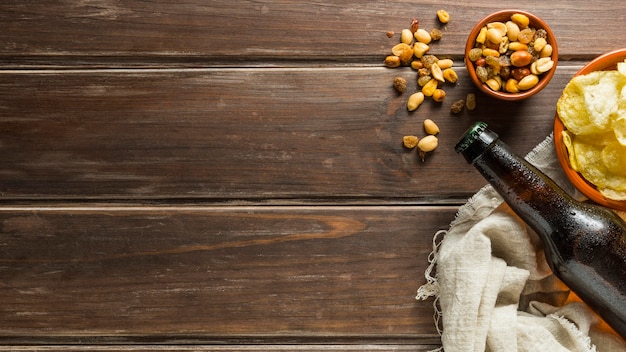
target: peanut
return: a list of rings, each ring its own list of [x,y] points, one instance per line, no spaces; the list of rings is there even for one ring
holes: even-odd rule
[[[450,68],[453,66],[453,60],[449,59],[439,59],[437,63],[439,67],[443,70]]]
[[[416,40],[425,44],[429,44],[430,43],[432,39],[428,31],[425,30],[420,28],[415,32],[414,36]]]
[[[488,28],[486,36],[487,36],[487,40],[491,42],[491,43],[498,44],[501,42],[503,35],[502,31],[500,29],[496,28]]]
[[[548,57],[552,56],[553,49],[551,45],[547,43],[539,54],[540,57]]]
[[[513,52],[510,57],[511,65],[518,67],[522,67],[527,65],[530,64],[533,58],[531,54],[527,51],[523,51],[520,50]]]
[[[426,153],[432,152],[433,151],[437,148],[438,144],[438,138],[433,135],[429,135],[418,141],[417,147],[419,150],[419,155],[422,162],[426,161],[425,160]]]
[[[493,90],[495,91],[499,91],[501,87],[501,83],[497,80],[494,78],[490,78],[484,83],[488,86]]]
[[[439,63],[435,63],[433,64],[432,64],[430,69],[431,71],[432,77],[438,81],[443,82],[445,82],[442,71],[438,64]]]
[[[487,24],[488,31],[490,29],[497,29],[501,32],[502,36],[506,35],[507,31],[507,28],[505,23],[495,21],[497,22],[491,22]]]
[[[438,139],[436,136],[432,135],[428,135],[418,141],[417,147],[419,150],[420,157],[422,161],[422,163],[425,159],[425,157],[426,153],[434,151],[437,148],[438,144]]]
[[[423,103],[424,99],[424,94],[421,92],[416,92],[410,96],[407,102],[407,107],[408,111],[414,111]]]
[[[527,76],[526,76],[520,80],[517,86],[518,86],[519,90],[528,90],[532,88],[538,83],[539,79],[537,75],[531,74]]]
[[[440,130],[437,124],[431,119],[425,119],[423,123],[425,132],[430,135],[437,135],[440,131]]]
[[[429,43],[434,40],[439,40],[442,36],[442,30],[434,27],[430,32],[419,28],[419,21],[414,18],[411,23],[410,29],[406,28],[401,30],[399,43],[393,45],[390,55],[386,56],[384,62],[385,66],[392,68],[403,66],[408,66],[417,71],[418,79],[417,78],[418,91],[410,94],[406,102],[407,109],[412,112],[420,107],[428,96],[436,102],[443,102],[447,93],[439,87],[440,82],[457,82],[458,76],[452,68],[455,63],[450,59],[439,60],[435,55],[427,54],[430,50]],[[394,89],[401,94],[407,90],[407,83],[404,77],[395,77],[393,81]],[[437,13],[441,23],[447,23],[450,15],[442,9]],[[392,37],[396,34],[389,30],[388,37]]]
[[[554,63],[551,59],[550,57],[543,57],[545,58],[541,58],[531,64],[531,72],[536,75],[539,75],[550,70],[553,67]]]
[[[508,49],[510,41],[509,40],[507,36],[503,36],[501,39],[501,41],[499,44],[498,50],[500,54],[506,54],[509,49]]]
[[[513,42],[517,40],[517,37],[520,31],[519,27],[515,22],[511,21],[507,21],[505,25],[506,25],[507,31],[507,35],[510,41]]]
[[[413,42],[413,33],[408,29],[403,29],[401,32],[401,43],[403,43],[409,45]]]

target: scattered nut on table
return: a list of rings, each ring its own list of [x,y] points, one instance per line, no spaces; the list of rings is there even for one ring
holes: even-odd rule
[[[450,21],[450,17],[449,13],[445,10],[441,9],[442,10],[438,10],[436,14],[437,14],[438,19],[441,23],[446,24]]]
[[[432,97],[433,101],[440,103],[444,101],[447,92],[439,85],[447,83],[456,84],[458,76],[453,68],[454,62],[448,58],[441,58],[429,53],[431,49],[429,45],[432,41],[441,39],[442,33],[440,29],[434,27],[430,32],[420,27],[418,19],[413,18],[410,27],[401,30],[400,42],[392,47],[391,54],[386,57],[384,63],[388,68],[395,68],[405,66],[409,66],[418,72],[418,89],[421,90],[422,95],[411,94],[407,101],[407,109],[414,112],[423,102],[422,97]],[[402,93],[406,90],[407,84],[395,76],[393,85],[398,92]],[[449,14],[444,10],[440,10],[436,13],[441,23],[449,23]]]
[[[465,101],[462,99],[454,102],[451,106],[451,112],[455,114],[457,114],[463,111],[465,105]]]
[[[393,83],[394,88],[400,93],[402,93],[406,90],[407,82],[403,77],[395,77]]]
[[[403,137],[403,144],[406,148],[411,149],[415,148],[417,146],[419,139],[417,136],[412,135],[408,135]]]
[[[422,105],[427,97],[431,97],[433,101],[440,103],[445,100],[446,92],[440,85],[447,84],[455,84],[458,80],[458,76],[454,68],[454,61],[449,58],[440,58],[430,53],[432,41],[440,40],[444,34],[440,29],[434,28],[430,31],[421,28],[418,20],[413,17],[410,27],[401,30],[400,42],[393,46],[391,52],[385,59],[385,65],[390,68],[409,66],[417,72],[417,90],[408,96],[406,103],[407,110],[412,112]],[[410,149],[417,148],[420,159],[425,162],[426,155],[438,147],[440,128],[432,119],[424,119],[423,125],[426,136],[420,138],[416,135],[408,134],[403,136],[403,147]],[[407,87],[406,78],[395,76],[393,83],[394,88],[400,93],[406,92]],[[436,12],[440,23],[447,24],[451,16],[444,10],[440,10]],[[461,112],[466,105],[466,100],[459,100],[452,104],[452,111]],[[537,66],[538,71],[546,66]],[[475,98],[469,103],[475,105]]]
[[[426,152],[427,153],[434,151],[437,148],[438,144],[438,139],[436,136],[432,135],[428,135],[418,141],[417,147],[419,150],[419,155],[422,162],[425,161]]]
[[[440,130],[437,124],[431,119],[425,119],[423,123],[425,132],[430,135],[437,135],[440,131]]]
[[[407,108],[410,112],[415,110],[423,103],[424,99],[424,94],[421,92],[416,92],[411,95],[407,101]]]

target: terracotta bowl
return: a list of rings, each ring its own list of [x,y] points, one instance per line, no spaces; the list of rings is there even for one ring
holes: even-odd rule
[[[496,12],[487,16],[477,23],[470,33],[467,40],[465,48],[465,62],[467,70],[473,83],[484,93],[495,98],[508,101],[515,101],[525,99],[541,91],[549,82],[555,73],[558,60],[558,48],[556,39],[548,24],[534,14],[520,10],[510,9]],[[475,40],[479,33],[482,27],[491,22],[506,22],[510,20],[511,16],[516,13],[524,14],[530,19],[529,27],[546,30],[547,34],[547,42],[551,45],[553,49],[551,57],[554,63],[553,68],[539,76],[539,81],[533,88],[517,93],[510,93],[503,91],[494,91],[485,84],[481,82],[476,73],[474,64],[469,58],[469,53],[471,49],[475,47]]]
[[[558,159],[567,177],[574,186],[584,195],[596,203],[608,207],[619,210],[626,211],[626,201],[619,201],[606,198],[597,190],[595,186],[587,181],[577,172],[570,167],[569,162],[568,152],[562,138],[562,132],[566,129],[559,118],[557,113],[554,122],[554,141]],[[618,62],[623,62],[626,58],[626,48],[604,54],[591,61],[576,73],[575,76],[586,74],[594,71],[605,70],[615,70]]]

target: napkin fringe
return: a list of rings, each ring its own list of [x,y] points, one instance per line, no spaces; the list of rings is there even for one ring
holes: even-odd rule
[[[568,331],[571,335],[575,337],[577,341],[584,343],[584,347],[585,351],[590,352],[597,352],[596,346],[592,342],[590,337],[585,332],[581,331],[577,325],[566,317],[552,313],[552,314],[547,315],[547,317],[556,321]]]
[[[442,242],[442,238],[447,234],[448,230],[440,230],[435,233],[432,242],[433,248],[428,257],[429,264],[425,271],[424,275],[427,282],[419,287],[415,298],[418,300],[425,300],[431,297],[435,297],[433,301],[433,310],[434,312],[433,317],[436,329],[440,337],[441,337],[443,333],[441,321],[442,315],[441,309],[439,305],[439,297],[440,289],[436,274],[434,273],[439,255],[439,249]],[[443,351],[443,346],[434,350],[433,350],[427,352],[438,352]]]

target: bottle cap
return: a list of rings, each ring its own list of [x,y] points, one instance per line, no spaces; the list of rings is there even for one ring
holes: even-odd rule
[[[462,154],[469,163],[473,163],[474,160],[481,155],[483,151],[489,147],[498,138],[497,134],[487,128],[487,124],[483,122],[477,122],[467,129],[455,146],[455,151]]]

